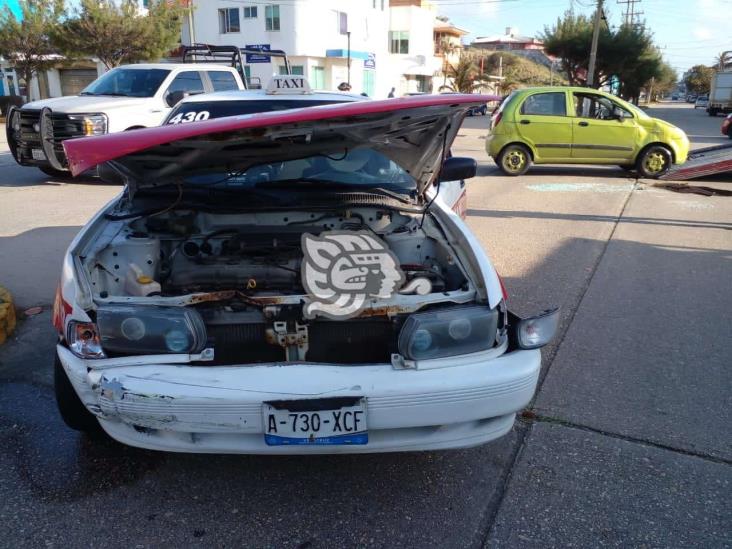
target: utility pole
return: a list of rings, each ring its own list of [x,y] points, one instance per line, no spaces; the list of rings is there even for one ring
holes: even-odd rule
[[[597,6],[595,15],[589,64],[587,80],[587,87],[593,87],[594,83],[594,76],[596,64],[597,51],[600,27],[603,11],[603,0],[597,0]]]
[[[632,26],[636,25],[635,21],[636,17],[642,16],[644,12],[635,12],[635,4],[638,3],[639,5],[642,0],[617,0],[618,4],[627,6],[624,16],[624,21],[626,25]]]

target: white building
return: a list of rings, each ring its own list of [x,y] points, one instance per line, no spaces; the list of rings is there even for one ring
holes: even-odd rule
[[[420,92],[429,93],[433,91],[433,79],[441,74],[442,59],[435,55],[434,29],[436,10],[433,4],[424,0],[391,0],[390,5],[389,38],[389,48],[390,58],[388,78],[396,89],[395,95]]]
[[[287,52],[293,72],[307,76],[313,88],[334,89],[342,82],[350,82],[353,92],[367,94],[372,97],[386,97],[392,83],[384,76],[383,65],[387,63],[389,19],[388,0],[300,0],[296,1],[259,0],[249,3],[245,0],[192,0],[193,10],[191,20],[183,25],[182,44],[188,44],[192,42],[243,47],[258,45]],[[275,57],[270,61],[249,56],[244,67],[247,76],[260,81],[265,85],[273,73],[284,71],[284,63]],[[350,40],[350,72],[349,67],[349,36]]]

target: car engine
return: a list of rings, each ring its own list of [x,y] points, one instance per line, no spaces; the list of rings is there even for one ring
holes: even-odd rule
[[[399,330],[409,312],[455,302],[454,295],[471,296],[467,275],[431,217],[385,209],[363,207],[337,211],[292,211],[233,214],[178,210],[126,221],[110,221],[97,249],[82,260],[96,301],[161,304],[172,302],[197,308],[215,351],[215,364],[249,363],[299,360],[348,363],[388,361],[396,349]],[[303,299],[307,294],[300,274],[303,263],[302,234],[320,236],[335,231],[353,231],[378,237],[395,257],[404,276],[395,292],[405,299],[399,306],[381,307],[377,302],[356,316],[341,321],[323,317],[303,318]]]

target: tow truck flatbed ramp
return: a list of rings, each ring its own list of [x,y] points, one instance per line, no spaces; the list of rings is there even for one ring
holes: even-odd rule
[[[667,173],[663,175],[660,179],[671,180],[686,180],[727,172],[732,172],[732,143],[698,149],[691,151],[686,162],[681,165],[672,167]]]

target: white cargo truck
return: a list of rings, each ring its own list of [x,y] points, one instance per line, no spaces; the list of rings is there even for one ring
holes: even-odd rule
[[[732,112],[732,70],[718,71],[712,79],[707,109],[709,116],[715,116],[719,113],[728,113]]]

